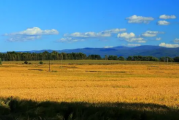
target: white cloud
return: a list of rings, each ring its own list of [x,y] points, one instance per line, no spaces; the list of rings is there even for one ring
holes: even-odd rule
[[[127,32],[119,34],[116,36],[119,38],[126,38],[124,39],[134,38],[135,36],[135,34],[131,32],[132,33],[125,33]]]
[[[141,44],[129,44],[126,46],[133,47],[141,46]]]
[[[58,31],[54,29],[48,30],[41,30],[41,29],[37,27],[32,27],[34,28],[29,28],[23,31],[14,33],[6,34],[4,35],[48,35],[59,34],[59,32]]]
[[[113,48],[113,46],[104,46],[104,48]]]
[[[126,40],[128,42],[132,42],[145,43],[146,41],[144,38],[140,37],[136,37],[136,35],[132,32],[130,33],[122,33],[117,35],[118,38],[122,38]]]
[[[68,34],[63,35],[66,37],[70,37],[83,38],[90,38],[103,37],[111,37],[111,33],[106,33],[98,32],[100,33],[90,32],[81,33],[79,32],[74,32],[76,33]]]
[[[87,39],[91,39],[102,38],[108,38],[112,36],[112,34],[116,34],[117,33],[126,31],[126,29],[124,28],[121,29],[117,28],[116,29],[112,29],[99,32],[86,32],[82,33],[80,32],[76,32],[69,34],[64,34],[64,37],[66,38],[62,38],[59,40],[57,40],[61,42],[64,41],[62,42],[69,41],[67,42],[72,41],[80,41],[84,40],[83,41]]]
[[[128,23],[145,23],[145,24],[150,22],[154,20],[154,18],[152,17],[146,17],[134,15],[125,19],[129,20],[128,21]]]
[[[160,25],[169,25],[170,23],[170,22],[163,20],[160,21],[159,20],[157,24]]]
[[[173,48],[178,48],[179,46],[179,44],[170,44],[162,43],[158,45],[162,47]]]
[[[127,30],[124,28],[120,29],[118,28],[115,29],[107,30],[100,32],[84,32],[86,33],[77,32],[70,34],[66,34],[63,36],[68,37],[84,38],[92,38],[107,37],[111,37],[111,34],[116,33],[123,32]]]
[[[22,35],[13,35],[15,36],[10,36],[7,40],[11,42],[23,41],[27,41],[32,40],[39,39],[42,37],[37,35],[37,36],[30,35],[32,36]]]
[[[158,35],[159,34],[164,34],[164,32],[154,31],[147,31],[141,35],[144,37],[154,37]]]
[[[179,38],[177,38],[175,39],[174,40],[175,43],[179,43]]]
[[[65,36],[78,37],[86,37],[86,36],[79,32],[74,32],[76,33],[73,33],[69,35],[66,34]]]
[[[158,41],[162,40],[161,39],[160,37],[155,39]]]
[[[162,15],[158,18],[163,19],[176,19],[176,16],[174,15],[164,15],[166,14]]]
[[[115,28],[117,29],[106,30],[102,32],[107,33],[115,33],[124,32],[128,29],[125,28],[121,28],[123,29]]]
[[[8,36],[8,39],[6,40],[14,42],[17,41],[26,41],[31,40],[40,39],[42,35],[52,35],[59,34],[59,33],[58,31],[54,29],[48,30],[41,30],[41,29],[37,27],[32,27],[34,28],[29,28],[23,31],[13,33],[5,34],[4,35],[4,36]]]
[[[131,42],[132,42],[145,43],[146,41],[144,38],[140,37],[136,38],[126,39],[126,41]]]
[[[62,39],[58,40],[58,42],[73,42],[84,41],[84,39],[79,39],[68,37],[64,38],[60,38]]]

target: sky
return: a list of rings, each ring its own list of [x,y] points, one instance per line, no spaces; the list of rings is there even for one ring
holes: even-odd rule
[[[152,45],[170,48],[174,48],[179,47],[179,0],[27,0],[0,0],[0,52],[14,51],[47,50],[57,50],[81,48],[110,48],[118,46],[125,46],[132,47],[144,45]]]

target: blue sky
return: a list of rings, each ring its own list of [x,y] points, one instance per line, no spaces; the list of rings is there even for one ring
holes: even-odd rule
[[[0,0],[0,52],[13,51],[36,50],[48,49],[57,50],[91,47],[96,48],[106,48],[118,46],[130,46],[153,45],[172,48],[179,47],[179,0],[28,0],[30,1],[22,0]]]

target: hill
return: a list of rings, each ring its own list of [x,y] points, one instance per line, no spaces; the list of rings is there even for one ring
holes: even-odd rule
[[[95,54],[101,55],[103,58],[106,55],[114,55],[126,57],[131,56],[137,55],[148,56],[161,57],[166,57],[164,56],[173,57],[179,56],[179,48],[168,48],[156,46],[144,45],[145,46],[131,47],[119,46],[111,48],[86,48],[74,49],[56,50],[55,51],[68,53],[72,53],[73,52],[78,53],[80,52],[86,54],[86,55]],[[31,51],[19,51],[22,52],[40,53],[46,51],[51,52],[54,50],[35,50]]]

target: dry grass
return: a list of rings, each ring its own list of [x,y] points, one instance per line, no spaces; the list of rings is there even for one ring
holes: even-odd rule
[[[60,61],[51,65],[51,72],[48,72],[48,64],[39,65],[34,63],[30,65],[18,64],[5,62],[0,68],[0,97],[16,96],[22,99],[30,99],[38,101],[43,101],[48,100],[53,101],[82,102],[80,101],[91,102],[133,102],[153,103],[165,105],[172,107],[179,107],[179,64],[172,64],[166,65],[162,63],[142,64],[126,64],[122,64],[102,65],[87,65],[89,64],[81,65],[74,64],[72,65],[64,64],[61,67]]]

